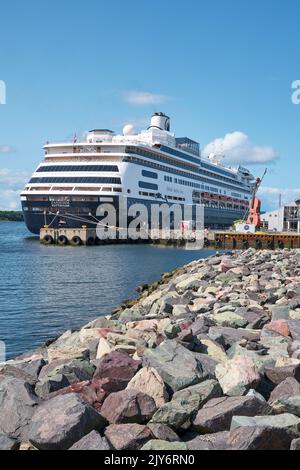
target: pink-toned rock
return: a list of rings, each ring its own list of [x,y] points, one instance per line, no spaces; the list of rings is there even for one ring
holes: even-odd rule
[[[185,321],[187,320],[178,322],[180,329],[183,331],[190,328],[193,323],[192,321]]]
[[[260,376],[257,367],[252,359],[246,356],[237,356],[231,360],[226,361],[217,365],[215,370],[215,374],[225,395],[232,396],[241,396],[248,390],[256,387],[260,379]]]
[[[289,326],[287,321],[283,319],[278,319],[280,320],[276,320],[272,321],[264,326],[264,329],[270,330],[284,336],[290,336],[290,331]]]
[[[108,441],[113,448],[117,450],[138,450],[149,440],[153,438],[151,431],[147,426],[136,424],[112,424],[107,427],[105,431],[105,436]]]
[[[159,321],[154,319],[150,319],[148,320],[144,320],[131,322],[127,323],[127,327],[130,328],[136,329],[142,331],[157,331]]]
[[[116,380],[109,378],[102,379],[95,379],[76,383],[55,392],[53,392],[47,396],[47,400],[56,396],[69,394],[74,393],[78,394],[84,401],[94,407],[95,409],[100,410],[101,406],[105,399],[110,393],[120,391],[124,385],[122,380],[121,383]]]
[[[96,359],[100,359],[111,352],[112,351],[112,347],[109,343],[105,337],[101,337],[98,344],[96,355]]]
[[[235,266],[225,262],[221,262],[218,267],[218,271],[223,272],[221,273],[225,273],[230,270],[235,268]]]
[[[105,400],[101,409],[101,415],[105,417],[110,424],[119,424],[134,423],[143,424],[148,422],[156,411],[156,406],[153,398],[143,393],[133,390],[129,389],[110,394]]]
[[[275,387],[270,396],[269,400],[270,404],[279,398],[286,395],[290,397],[300,395],[300,383],[293,377],[288,377]]]
[[[106,338],[108,333],[111,332],[116,331],[109,328],[99,328],[98,330],[100,338],[101,337]]]
[[[133,389],[148,395],[153,398],[158,408],[168,401],[168,394],[166,390],[166,387],[161,377],[155,369],[151,367],[144,367],[138,372],[128,384],[127,389]]]
[[[127,353],[123,352],[116,351],[112,351],[112,352],[104,356],[101,360],[94,374],[94,379],[106,378],[110,378],[125,382],[124,383],[124,388],[137,372],[141,365],[141,361],[137,361],[132,359]]]

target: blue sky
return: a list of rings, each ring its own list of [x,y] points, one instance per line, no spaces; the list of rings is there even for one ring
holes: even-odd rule
[[[42,145],[48,140],[62,140],[96,127],[109,127],[120,132],[124,124],[132,121],[138,128],[144,128],[152,111],[164,111],[171,116],[173,130],[179,135],[187,135],[199,141],[205,152],[215,148],[223,149],[229,164],[239,160],[259,176],[267,165],[269,170],[261,193],[265,209],[276,207],[280,191],[286,201],[300,196],[299,167],[299,144],[300,106],[292,103],[292,81],[300,80],[299,59],[299,24],[300,4],[299,0],[184,0],[150,0],[113,0],[109,2],[100,0],[43,0],[11,0],[0,5],[0,79],[6,83],[6,105],[0,105],[0,209],[18,207],[18,195],[28,177],[42,158]],[[218,139],[216,145],[208,145]]]

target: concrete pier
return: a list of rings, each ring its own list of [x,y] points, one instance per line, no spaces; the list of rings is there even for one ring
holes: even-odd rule
[[[40,242],[47,245],[60,245],[83,246],[114,244],[123,244],[148,243],[169,246],[176,246],[199,245],[199,249],[203,247],[228,250],[244,250],[249,248],[262,249],[293,249],[300,248],[300,234],[294,233],[275,233],[267,232],[245,233],[225,231],[221,232],[205,232],[203,244],[200,238],[197,242],[194,234],[182,233],[178,231],[165,232],[161,230],[140,231],[140,236],[135,239],[130,237],[125,238],[119,235],[117,238],[108,238],[104,240],[97,237],[96,229],[83,226],[79,228],[53,228],[45,226],[40,231]]]

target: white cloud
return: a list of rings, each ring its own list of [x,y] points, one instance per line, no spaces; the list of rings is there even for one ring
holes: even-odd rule
[[[0,154],[4,154],[13,153],[15,152],[15,149],[10,145],[0,145]]]
[[[295,199],[300,199],[300,189],[276,188],[273,187],[261,186],[258,192],[258,197],[260,197],[262,201],[264,210],[276,210],[279,206],[279,196],[281,195],[282,204],[288,203],[297,200]]]
[[[26,171],[22,170],[0,169],[0,210],[19,210],[21,206],[20,203],[20,194],[30,177],[30,173]]]
[[[252,143],[247,135],[239,131],[226,134],[223,138],[217,138],[206,146],[202,152],[204,156],[208,156],[213,153],[216,154],[221,154],[225,155],[225,162],[230,163],[253,164],[258,164],[270,162],[277,160],[278,156],[275,150],[269,146],[264,147],[255,145]]]
[[[138,91],[128,91],[123,94],[123,98],[125,102],[131,105],[138,106],[153,105],[160,104],[164,103],[170,99],[168,96],[160,94],[156,94],[148,92]]]

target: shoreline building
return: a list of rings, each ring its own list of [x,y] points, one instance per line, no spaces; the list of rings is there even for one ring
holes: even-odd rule
[[[278,209],[273,211],[267,212],[261,215],[262,227],[263,228],[270,231],[285,232],[293,232],[300,233],[300,199],[286,204]]]

